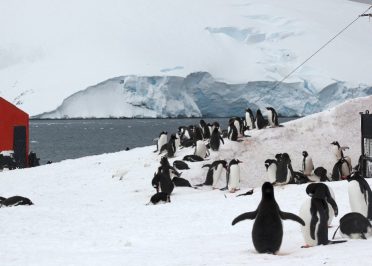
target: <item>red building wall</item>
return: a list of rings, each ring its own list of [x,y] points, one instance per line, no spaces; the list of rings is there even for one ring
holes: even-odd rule
[[[26,161],[28,161],[29,145],[29,115],[15,106],[4,99],[0,97],[0,151],[9,150],[13,150],[14,132],[14,126],[26,126]]]

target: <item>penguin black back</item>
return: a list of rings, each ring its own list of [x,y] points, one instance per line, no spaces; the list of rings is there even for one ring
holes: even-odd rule
[[[219,129],[220,128],[215,127],[210,137],[210,146],[213,151],[218,151],[220,146],[220,143],[221,141],[223,145],[224,143],[224,141],[220,134]]]
[[[29,199],[25,197],[19,196],[14,196],[7,198],[1,201],[0,203],[0,207],[4,207],[3,206],[7,207],[23,205],[33,205],[33,202]]]
[[[305,224],[303,220],[295,214],[283,212],[280,209],[274,197],[274,189],[271,183],[267,182],[262,185],[262,198],[260,203],[255,211],[241,214],[233,220],[232,225],[234,225],[239,222],[246,219],[255,219],[252,232],[252,238],[255,249],[260,253],[270,253],[275,254],[280,248],[282,242],[283,232],[281,219],[291,219],[303,225]]]

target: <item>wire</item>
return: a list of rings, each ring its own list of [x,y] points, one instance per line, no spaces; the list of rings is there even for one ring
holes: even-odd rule
[[[363,12],[362,15],[358,15],[357,18],[356,18],[345,27],[341,30],[329,40],[324,44],[316,51],[304,61],[288,74],[283,78],[279,81],[277,81],[273,87],[270,89],[272,90],[276,89],[279,85],[289,77],[301,67],[305,64],[312,58],[317,54],[329,44],[346,30],[353,24],[362,16],[366,14],[371,8],[372,10],[372,6],[371,6]],[[267,95],[265,94],[256,101],[258,101],[265,97]]]

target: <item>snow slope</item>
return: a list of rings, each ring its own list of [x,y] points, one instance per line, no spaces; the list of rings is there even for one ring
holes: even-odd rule
[[[1,18],[0,35],[4,37],[0,45],[0,95],[17,104],[32,115],[55,109],[69,95],[112,77],[131,74],[139,76],[176,75],[184,77],[196,71],[207,71],[219,80],[231,83],[240,83],[252,81],[273,81],[281,79],[343,27],[368,7],[364,4],[343,0],[284,0],[231,0],[177,1],[167,0],[149,1],[145,0],[105,1],[72,0],[62,1],[37,0],[33,1],[5,0],[0,2]],[[312,89],[319,89],[338,81],[352,82],[356,88],[360,83],[372,84],[370,72],[372,62],[368,59],[372,45],[371,26],[366,17],[359,20],[347,31],[296,73],[288,82],[306,81]]]
[[[284,236],[282,246],[278,256],[259,254],[255,252],[250,235],[253,223],[248,221],[232,227],[231,222],[238,214],[256,209],[261,197],[260,188],[255,189],[253,196],[239,197],[208,188],[199,189],[175,188],[171,204],[145,206],[154,191],[151,185],[152,176],[159,164],[160,157],[152,152],[155,147],[145,147],[122,152],[82,158],[29,169],[10,171],[0,173],[0,195],[7,197],[14,195],[26,196],[33,200],[35,206],[6,208],[0,209],[0,237],[2,241],[0,256],[2,265],[192,265],[300,265],[308,263],[312,265],[368,265],[370,261],[371,240],[350,240],[345,244],[322,246],[306,249],[299,248],[303,243],[299,225],[290,221],[284,221]],[[252,187],[258,187],[265,181],[264,160],[273,157],[276,152],[289,152],[295,170],[301,167],[301,153],[305,148],[313,158],[315,166],[324,166],[329,172],[334,165],[329,143],[334,140],[351,147],[347,153],[355,163],[360,153],[360,123],[359,112],[372,107],[372,96],[353,100],[329,110],[287,123],[283,127],[252,132],[252,136],[241,143],[226,142],[218,153],[212,151],[211,158],[238,158],[244,162],[241,166],[242,192]],[[306,185],[289,185],[275,188],[276,199],[282,210],[297,213],[303,200],[307,197],[305,191]],[[340,218],[349,211],[346,181],[328,183],[334,190],[340,213],[329,232],[330,238]],[[204,180],[206,170],[201,168],[202,163],[192,163],[191,170],[182,172],[194,185]],[[177,159],[193,151],[186,148],[176,153]]]
[[[184,78],[175,76],[151,77],[124,76],[111,79],[90,87],[85,90],[77,92],[66,99],[56,110],[36,116],[38,118],[74,118],[145,117],[219,117],[238,116],[244,114],[244,110],[249,107],[255,112],[258,108],[265,109],[266,105],[274,107],[281,116],[302,116],[321,111],[341,103],[348,99],[372,94],[372,87],[360,86],[352,88],[343,82],[338,82],[331,84],[318,92],[311,90],[307,82],[290,83],[284,83],[274,89],[275,82],[250,82],[242,84],[229,84],[217,81],[207,72],[199,72],[191,74]]]

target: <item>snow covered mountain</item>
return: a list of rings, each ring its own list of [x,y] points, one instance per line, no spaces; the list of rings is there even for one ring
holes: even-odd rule
[[[194,72],[206,71],[219,81],[231,84],[261,81],[279,81],[346,25],[367,9],[367,5],[347,0],[225,0],[181,1],[163,0],[152,1],[144,0],[106,0],[73,0],[59,1],[35,0],[31,1],[0,1],[0,25],[0,36],[7,36],[0,44],[0,95],[33,115],[55,109],[63,100],[75,93],[109,78],[124,75],[147,76],[172,75],[184,77]],[[319,91],[331,84],[341,81],[354,84],[346,88],[355,88],[362,84],[372,85],[370,50],[372,46],[371,25],[366,17],[360,19],[294,74],[287,82],[306,82],[310,91]],[[182,103],[191,108],[190,115],[198,110],[187,105],[192,101],[186,100]],[[147,113],[153,115],[159,111],[150,109]],[[134,109],[127,112],[137,114]],[[168,113],[175,113],[168,108]]]
[[[155,76],[149,77],[125,76],[113,78],[74,94],[63,101],[62,105],[53,111],[39,115],[38,118],[94,118],[117,117],[196,117],[200,116],[209,117],[221,117],[241,115],[248,106],[254,110],[268,106],[273,106],[282,116],[301,116],[321,111],[352,98],[364,96],[372,94],[372,87],[348,87],[344,82],[336,82],[326,87],[319,92],[311,90],[306,82],[283,84],[274,89],[275,82],[250,82],[243,84],[229,84],[217,81],[209,73],[203,72],[189,74],[186,78],[171,76]]]

